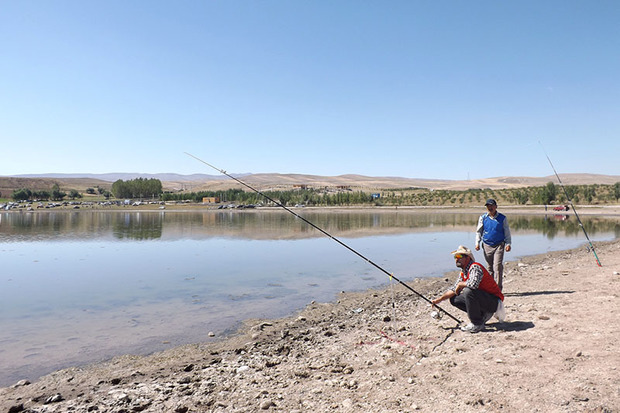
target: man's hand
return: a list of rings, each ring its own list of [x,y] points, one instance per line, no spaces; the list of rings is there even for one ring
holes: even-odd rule
[[[478,244],[475,245],[475,250],[478,251],[480,250],[480,245]]]
[[[465,281],[460,281],[456,286],[454,292],[456,296],[457,294],[457,297],[460,293],[467,285]]]
[[[511,250],[511,245],[509,244],[508,243],[505,247],[505,251],[508,252],[512,251]]]

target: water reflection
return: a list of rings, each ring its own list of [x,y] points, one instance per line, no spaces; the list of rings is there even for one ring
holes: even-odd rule
[[[145,213],[139,212],[137,213],[123,213],[111,222],[112,231],[115,238],[119,239],[142,240],[158,239],[162,237],[164,222],[164,213]]]
[[[215,237],[270,240],[321,237],[321,233],[293,215],[282,210],[268,211],[207,210],[200,212],[170,212],[166,211],[140,212],[81,211],[77,212],[11,213],[0,213],[0,242],[50,240],[114,238],[119,240],[196,239]],[[449,213],[333,211],[329,212],[304,212],[301,216],[333,235],[350,237],[428,231],[448,231],[461,230],[470,231],[476,225],[478,214]],[[513,232],[524,232],[535,231],[553,240],[559,233],[565,236],[581,234],[582,230],[574,216],[568,215],[510,215],[509,222]],[[582,217],[583,226],[590,235],[613,232],[616,237],[620,236],[620,224],[617,218],[597,217]]]

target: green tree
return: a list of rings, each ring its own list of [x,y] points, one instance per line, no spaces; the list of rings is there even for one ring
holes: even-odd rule
[[[58,184],[54,184],[50,195],[50,199],[56,201],[60,201],[67,195],[66,193],[61,191],[59,186]]]
[[[588,203],[592,202],[592,201],[596,195],[596,193],[594,185],[586,185],[583,190],[584,198]]]
[[[113,183],[111,192],[118,198],[142,198],[159,197],[162,193],[162,185],[160,180],[156,179],[151,179],[137,178],[137,179],[126,181],[119,179]]]
[[[82,195],[75,189],[71,189],[69,192],[69,196],[70,198],[75,200],[77,198],[82,198]]]
[[[522,205],[526,204],[529,199],[529,196],[527,190],[516,190],[514,194],[514,198],[517,203]]]
[[[555,201],[556,195],[556,190],[555,186],[551,181],[543,187],[537,189],[534,195],[532,200],[535,204],[542,205],[546,205],[551,204],[554,199]]]
[[[24,188],[14,190],[11,196],[11,198],[15,201],[25,201],[31,199],[32,195],[32,191],[28,189]]]

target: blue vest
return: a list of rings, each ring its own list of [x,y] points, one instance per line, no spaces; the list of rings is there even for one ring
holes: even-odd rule
[[[495,219],[491,218],[487,212],[483,217],[483,228],[482,241],[486,244],[491,246],[495,246],[505,241],[504,226],[504,222],[506,218],[503,214],[499,213],[496,214]]]

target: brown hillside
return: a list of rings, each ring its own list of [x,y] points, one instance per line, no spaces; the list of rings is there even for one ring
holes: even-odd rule
[[[543,177],[499,177],[471,180],[444,180],[420,179],[397,177],[372,177],[359,175],[321,176],[316,175],[261,173],[243,176],[241,180],[259,190],[277,190],[290,189],[297,185],[306,185],[313,188],[347,186],[354,190],[360,190],[369,191],[383,189],[419,188],[454,190],[479,189],[500,189],[537,186],[542,186],[549,182],[557,183],[557,179],[554,175]],[[58,184],[62,190],[76,189],[81,192],[85,192],[87,188],[94,188],[98,186],[109,190],[113,182],[92,178],[38,178],[0,177],[0,192],[2,197],[8,198],[15,189],[26,188],[33,190],[50,190],[54,184]],[[239,183],[231,179],[206,179],[202,181],[181,180],[177,181],[162,181],[164,190],[171,191],[182,191],[223,190],[242,187]],[[562,181],[565,185],[606,184],[610,185],[620,182],[620,175],[572,174],[560,174]]]
[[[103,180],[84,178],[65,178],[61,179],[53,178],[31,178],[9,177],[0,177],[0,197],[9,198],[14,190],[23,188],[33,190],[51,190],[54,185],[58,184],[61,190],[65,190],[75,189],[81,192],[85,192],[87,188],[94,188],[98,186],[110,190],[112,183]]]
[[[555,175],[543,177],[499,177],[471,180],[443,180],[419,179],[396,177],[371,177],[359,175],[324,176],[293,174],[253,174],[242,177],[242,181],[260,190],[290,189],[295,185],[305,185],[316,188],[321,187],[347,186],[354,190],[397,189],[404,188],[420,188],[454,190],[481,189],[501,189],[536,186],[542,186],[550,182],[558,183]],[[241,187],[241,185],[231,179],[226,180],[207,180],[200,182],[168,182],[163,186],[178,189],[183,188],[190,191],[209,190],[222,190]],[[599,184],[606,184],[610,185],[620,181],[620,176],[585,174],[560,174],[563,184],[568,185]]]

